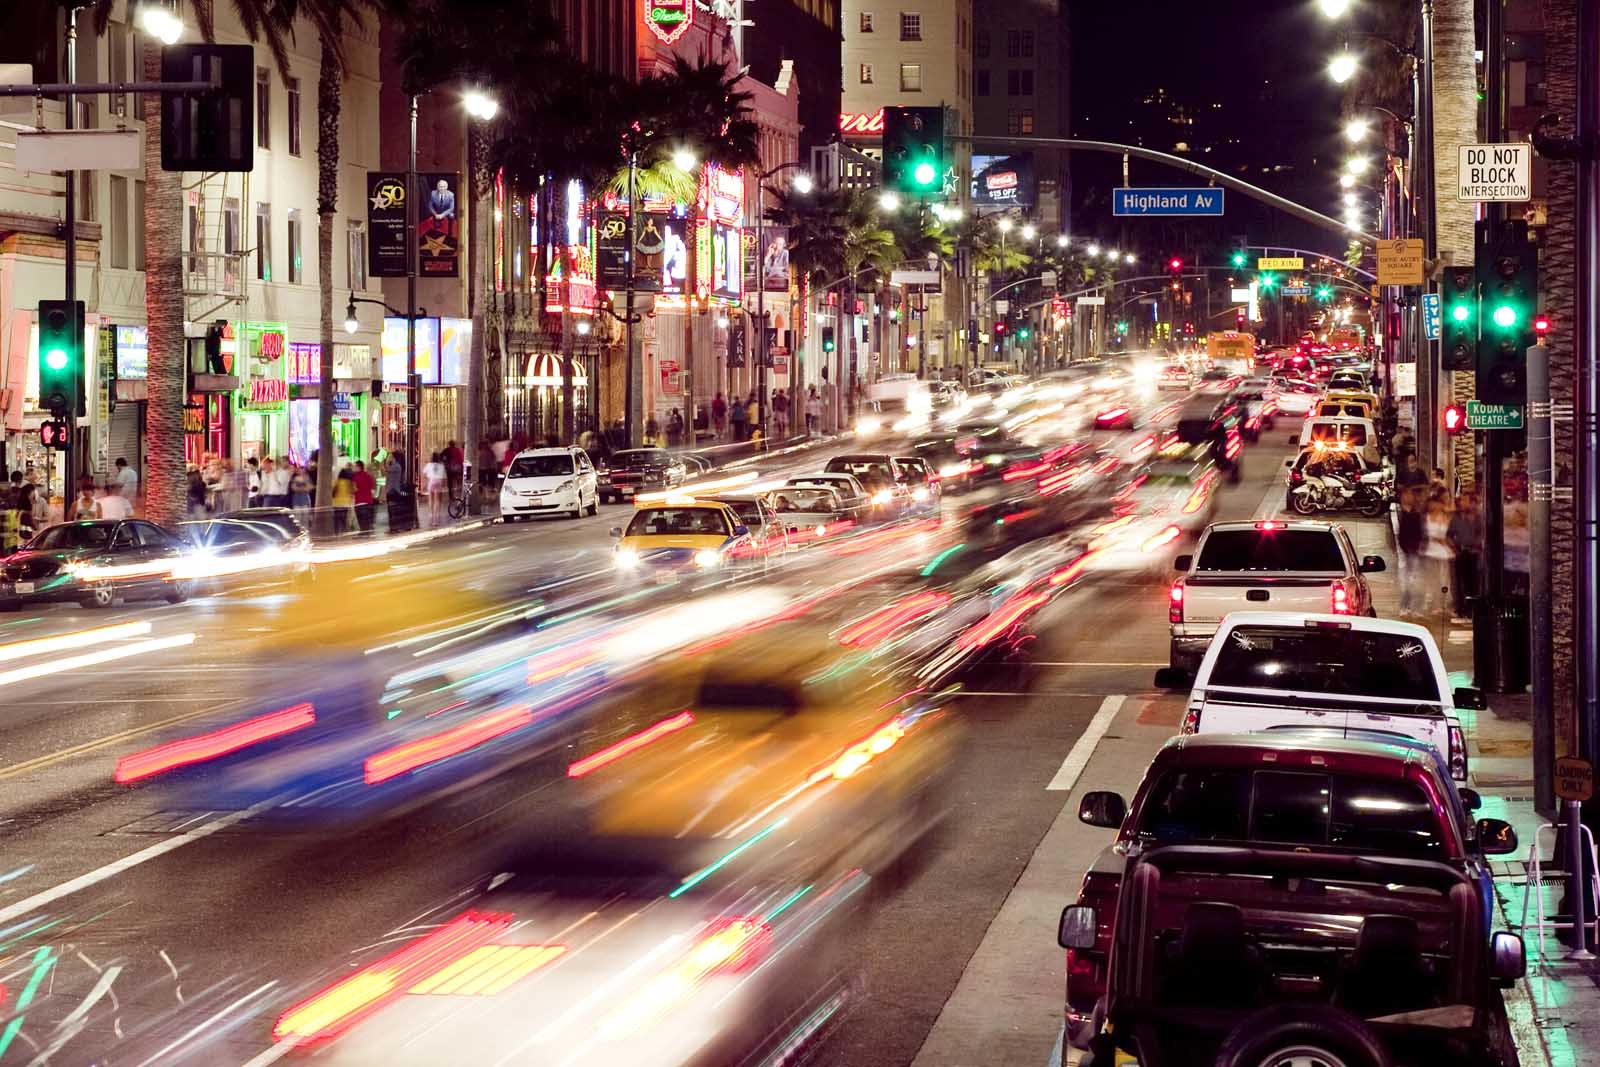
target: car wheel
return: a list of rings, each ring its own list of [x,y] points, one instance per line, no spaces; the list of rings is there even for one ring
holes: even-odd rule
[[[170,604],[176,605],[186,600],[190,593],[189,583],[176,581],[172,582],[162,597]]]
[[[1322,1004],[1276,1005],[1246,1017],[1226,1037],[1218,1053],[1214,1067],[1391,1067],[1392,1061],[1377,1034],[1367,1024],[1347,1013]]]
[[[111,607],[115,603],[116,597],[115,590],[109,586],[102,584],[93,588],[89,594],[80,600],[81,605],[86,608],[95,609],[102,609]]]

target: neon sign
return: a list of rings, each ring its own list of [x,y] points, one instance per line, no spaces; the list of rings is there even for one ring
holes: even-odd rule
[[[658,39],[667,44],[675,43],[693,24],[694,0],[644,0],[646,25]]]
[[[875,112],[867,113],[840,113],[839,126],[841,134],[852,135],[882,134],[884,130],[884,112],[882,107]]]

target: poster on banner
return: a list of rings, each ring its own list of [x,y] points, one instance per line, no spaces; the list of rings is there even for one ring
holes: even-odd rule
[[[457,277],[459,273],[460,231],[456,191],[459,186],[459,174],[454,171],[418,175],[417,240],[418,265],[417,272],[420,277]]]
[[[744,327],[744,321],[742,318],[731,321],[727,337],[727,345],[726,366],[731,369],[744,367],[746,363],[746,331]]]
[[[115,337],[115,355],[116,377],[120,380],[143,380],[147,378],[148,368],[148,340],[147,327],[140,325],[118,325],[114,327]]]
[[[615,290],[625,289],[627,284],[627,249],[628,227],[627,214],[620,212],[602,212],[597,220],[596,231],[596,244],[598,283],[601,288]]]
[[[766,226],[763,230],[764,248],[760,254],[761,283],[767,292],[787,293],[790,286],[790,257],[787,228]]]
[[[407,320],[403,317],[385,317],[380,342],[382,380],[387,384],[403,385],[407,382],[408,342]],[[416,349],[416,369],[423,385],[439,385],[439,345],[440,321],[437,317],[416,319],[415,341]]]
[[[1412,361],[1393,364],[1395,393],[1396,397],[1414,397],[1416,393],[1416,364]]]
[[[682,392],[681,373],[679,363],[675,360],[662,360],[658,363],[661,385],[661,391],[664,396],[681,396]]]
[[[405,277],[407,273],[406,230],[408,220],[406,188],[403,174],[369,171],[367,175],[367,218],[368,222],[367,273],[371,278]]]

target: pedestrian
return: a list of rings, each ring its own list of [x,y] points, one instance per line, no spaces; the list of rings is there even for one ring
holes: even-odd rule
[[[138,497],[139,477],[138,472],[129,465],[125,457],[119,457],[115,462],[115,479],[122,495],[131,505]]]
[[[408,481],[403,463],[398,453],[390,453],[385,471],[385,497],[389,523],[388,528],[391,534],[410,529],[416,525],[416,508],[414,495]]]
[[[442,453],[436,452],[431,454],[430,461],[423,466],[422,473],[425,491],[428,497],[430,526],[436,526],[442,521],[445,505],[445,494],[447,486],[447,472]]]
[[[1444,612],[1449,605],[1451,560],[1452,554],[1447,535],[1450,514],[1448,494],[1440,488],[1430,492],[1424,518],[1425,543],[1422,550],[1425,582],[1423,612],[1425,616],[1434,617]]]
[[[805,424],[807,435],[816,434],[820,420],[821,412],[821,401],[815,385],[811,385],[805,400]]]
[[[476,471],[480,502],[491,495],[498,466],[493,447],[489,437],[482,437],[478,445]]]
[[[356,519],[360,534],[364,536],[370,535],[372,531],[375,505],[376,482],[372,474],[368,471],[364,462],[357,461],[351,479]]]
[[[23,482],[15,494],[13,505],[17,519],[19,544],[26,544],[39,528],[45,524],[48,508],[46,504],[37,494],[37,487],[30,483]]]
[[[1401,491],[1401,506],[1397,518],[1397,546],[1400,566],[1399,570],[1400,600],[1398,614],[1402,617],[1416,617],[1424,601],[1423,566],[1422,553],[1426,538],[1423,494],[1416,487],[1407,487]]]
[[[1482,552],[1482,533],[1474,493],[1468,491],[1459,495],[1447,528],[1446,537],[1454,555],[1454,565],[1451,584],[1453,612],[1452,623],[1463,624],[1467,622],[1467,596],[1478,587],[1479,562]]]
[[[454,439],[447,442],[443,455],[448,490],[450,499],[454,499],[459,496],[464,473],[464,451]]]
[[[645,438],[644,442],[646,446],[653,447],[659,446],[660,426],[653,413],[647,419],[644,431]]]
[[[69,522],[96,517],[96,508],[97,502],[94,496],[91,482],[87,485],[80,483],[77,495],[66,511],[65,520]]]
[[[745,433],[747,421],[747,410],[745,405],[736,401],[729,407],[728,414],[730,427],[731,441],[738,442],[745,440]]]
[[[669,448],[678,448],[682,445],[684,426],[684,419],[678,408],[674,407],[670,410],[667,422],[667,444]]]
[[[21,536],[21,519],[19,502],[22,495],[19,488],[7,487],[0,491],[0,558],[9,555],[17,550],[23,540]]]
[[[204,519],[207,514],[208,490],[199,466],[189,465],[187,473],[187,500],[190,519]]]
[[[775,439],[782,440],[787,437],[787,432],[789,400],[783,389],[779,388],[771,399],[772,420]]]
[[[122,520],[133,516],[132,504],[121,495],[119,483],[109,479],[105,486],[103,495],[94,502],[94,518]]]
[[[1434,467],[1429,478],[1430,496],[1443,492],[1448,498],[1449,492],[1444,468]]]
[[[226,511],[230,512],[242,508],[248,494],[248,481],[245,471],[236,466],[230,457],[224,464],[224,487],[227,500]]]
[[[1401,454],[1400,460],[1401,468],[1396,477],[1396,482],[1399,487],[1406,488],[1425,486],[1428,481],[1427,474],[1420,466],[1416,453],[1408,450]]]
[[[757,392],[753,389],[749,394],[746,402],[747,414],[747,423],[752,435],[758,427],[764,432],[767,428],[761,425],[761,409]]]
[[[297,464],[293,467],[289,482],[290,506],[296,509],[305,509],[311,507],[314,485],[305,467]]]
[[[252,456],[246,460],[247,488],[247,505],[252,508],[262,506],[262,488],[261,466],[257,458]]]
[[[723,393],[719,390],[715,395],[711,404],[711,416],[715,437],[719,440],[723,438],[728,414],[728,405]]]
[[[355,502],[354,486],[351,470],[347,467],[341,467],[335,477],[332,488],[330,501],[333,509],[334,532],[342,534],[349,528],[350,514]]]

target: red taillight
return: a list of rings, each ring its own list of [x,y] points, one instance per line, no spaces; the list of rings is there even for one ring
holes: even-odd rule
[[[1285,524],[1281,522],[1273,520],[1263,520],[1255,523],[1255,528],[1265,531],[1272,531],[1282,529]]]
[[[1182,579],[1178,579],[1171,586],[1169,592],[1169,623],[1182,623],[1184,619],[1184,585]]]
[[[369,785],[375,785],[416,769],[453,757],[496,738],[531,724],[535,720],[532,711],[526,707],[513,707],[478,716],[457,727],[382,751],[366,759],[364,763],[364,780]]]
[[[1343,583],[1335,583],[1331,588],[1331,613],[1344,615],[1352,613],[1348,590]]]
[[[1199,706],[1192,706],[1186,709],[1180,728],[1180,734],[1197,734],[1199,725],[1201,713]]]
[[[222,729],[172,742],[120,758],[115,766],[114,779],[118,784],[126,784],[184,766],[216,759],[255,744],[299,730],[314,723],[315,715],[312,704],[304,703],[279,711],[255,717]]]
[[[1466,748],[1461,727],[1455,723],[1451,723],[1448,728],[1448,758],[1450,770],[1453,779],[1460,781],[1466,781],[1468,774],[1468,765]]]
[[[689,726],[693,721],[693,714],[688,710],[653,724],[569,765],[567,772],[568,778],[579,778],[646,746],[660,738]]]

